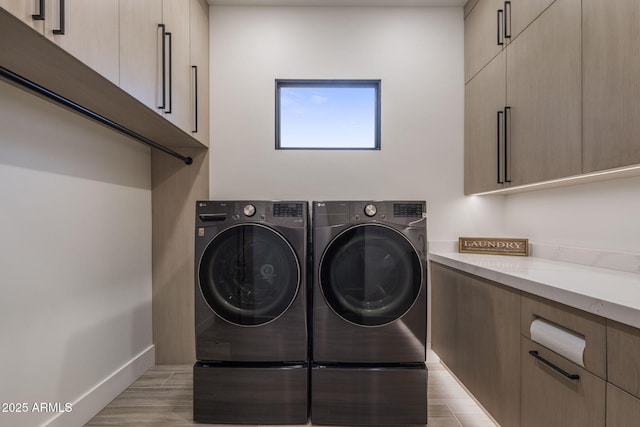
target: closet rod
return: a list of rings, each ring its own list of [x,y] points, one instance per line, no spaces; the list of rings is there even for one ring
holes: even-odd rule
[[[71,109],[83,115],[137,140],[144,144],[177,158],[181,160],[187,165],[191,165],[194,160],[190,157],[186,157],[139,134],[103,116],[49,90],[29,80],[24,78],[0,65],[0,76],[1,76],[55,102]]]

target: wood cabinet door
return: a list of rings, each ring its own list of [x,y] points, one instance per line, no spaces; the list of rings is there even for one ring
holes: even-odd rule
[[[459,303],[461,288],[469,286],[470,278],[462,274],[458,274],[451,269],[432,262],[431,267],[431,339],[433,351],[437,353],[441,360],[459,377],[464,376],[460,348],[464,344],[459,341],[460,329],[459,323],[461,307]]]
[[[17,0],[0,0],[0,7],[6,10],[33,28],[42,35],[44,27],[44,20],[33,19],[33,15],[38,15],[42,12],[39,9],[39,3],[34,0],[29,1]]]
[[[191,134],[200,142],[205,146],[209,146],[209,19],[208,15],[209,11],[208,5],[205,0],[190,0],[190,8],[191,6],[190,19],[191,23],[190,28],[191,33],[190,38],[192,76],[191,91],[191,115],[192,125]]]
[[[162,23],[162,0],[119,0],[120,28],[120,87],[150,108],[159,113],[160,91],[159,87],[161,75],[160,64],[160,38],[158,25]]]
[[[163,19],[167,32],[172,34],[167,42],[167,66],[171,65],[171,78],[167,67],[167,99],[168,105],[165,109],[165,117],[185,132],[191,135],[192,125],[191,114],[192,102],[191,88],[192,74],[190,60],[190,7],[189,2],[182,0],[163,0]]]
[[[636,328],[610,320],[607,321],[607,380],[611,383],[633,395],[640,398],[640,330]]]
[[[597,377],[584,369],[525,337],[521,337],[521,380],[522,386],[521,427],[605,427],[605,381]],[[529,351],[536,351],[539,356],[568,373],[579,375],[579,379],[571,380],[530,354]]]
[[[495,58],[465,86],[464,173],[464,188],[465,194],[470,194],[504,188],[504,184],[499,182],[503,173],[498,171],[499,167],[503,167],[504,158],[503,151],[498,149],[498,138],[504,139],[504,108],[506,100],[505,83],[506,65],[504,51]]]
[[[519,292],[495,283],[489,282],[437,264],[432,262],[431,276],[432,280],[432,347],[445,363],[501,425],[515,427],[519,425],[520,417],[520,337],[519,331],[520,307]]]
[[[119,0],[102,0],[98,1],[76,0],[64,0],[64,20],[61,19],[61,5],[60,0],[51,0],[46,2],[46,15],[44,35],[81,61],[117,85],[119,84]],[[54,31],[62,29],[64,26],[64,34],[55,34]]]
[[[582,169],[581,112],[581,0],[557,0],[506,48],[507,58],[507,104],[511,107],[508,119],[509,126],[510,178],[512,186],[548,180],[561,177],[580,174]]]
[[[633,396],[608,383],[607,388],[606,403],[607,407],[606,418],[606,427],[637,427],[640,419],[640,399]]]
[[[518,36],[521,32],[549,7],[555,0],[510,0],[511,6],[506,8],[506,13],[508,17],[509,24],[507,29],[511,36],[511,40]]]
[[[584,153],[584,173],[640,163],[640,51],[639,47],[640,37],[640,3],[636,0],[620,0],[613,2],[598,0],[582,0],[584,90],[583,111]]]
[[[497,55],[502,50],[503,46],[498,44],[498,10],[503,8],[503,0],[478,0],[465,19],[464,52],[465,60],[465,82],[467,82]]]

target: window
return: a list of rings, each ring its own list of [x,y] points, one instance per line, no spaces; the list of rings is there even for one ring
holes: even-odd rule
[[[276,149],[335,149],[380,150],[380,80],[276,80]]]

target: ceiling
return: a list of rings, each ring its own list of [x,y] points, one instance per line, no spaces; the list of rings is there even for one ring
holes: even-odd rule
[[[434,6],[445,6],[462,7],[466,2],[466,0],[207,0],[210,5],[241,6],[327,6],[338,7],[342,6],[347,7],[365,7],[369,6],[378,7],[411,7]]]

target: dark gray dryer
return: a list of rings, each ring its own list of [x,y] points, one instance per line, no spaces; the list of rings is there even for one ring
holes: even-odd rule
[[[307,323],[307,255],[308,213],[307,202],[285,201],[199,201],[196,206],[195,261],[195,334],[197,363],[194,367],[194,420],[207,423],[268,424],[306,424],[308,416],[308,372],[309,362]]]
[[[418,201],[328,201],[313,203],[313,246],[314,260],[312,360],[312,420],[314,424],[376,425],[426,424],[427,400],[426,344],[427,311],[426,290],[426,203]]]

